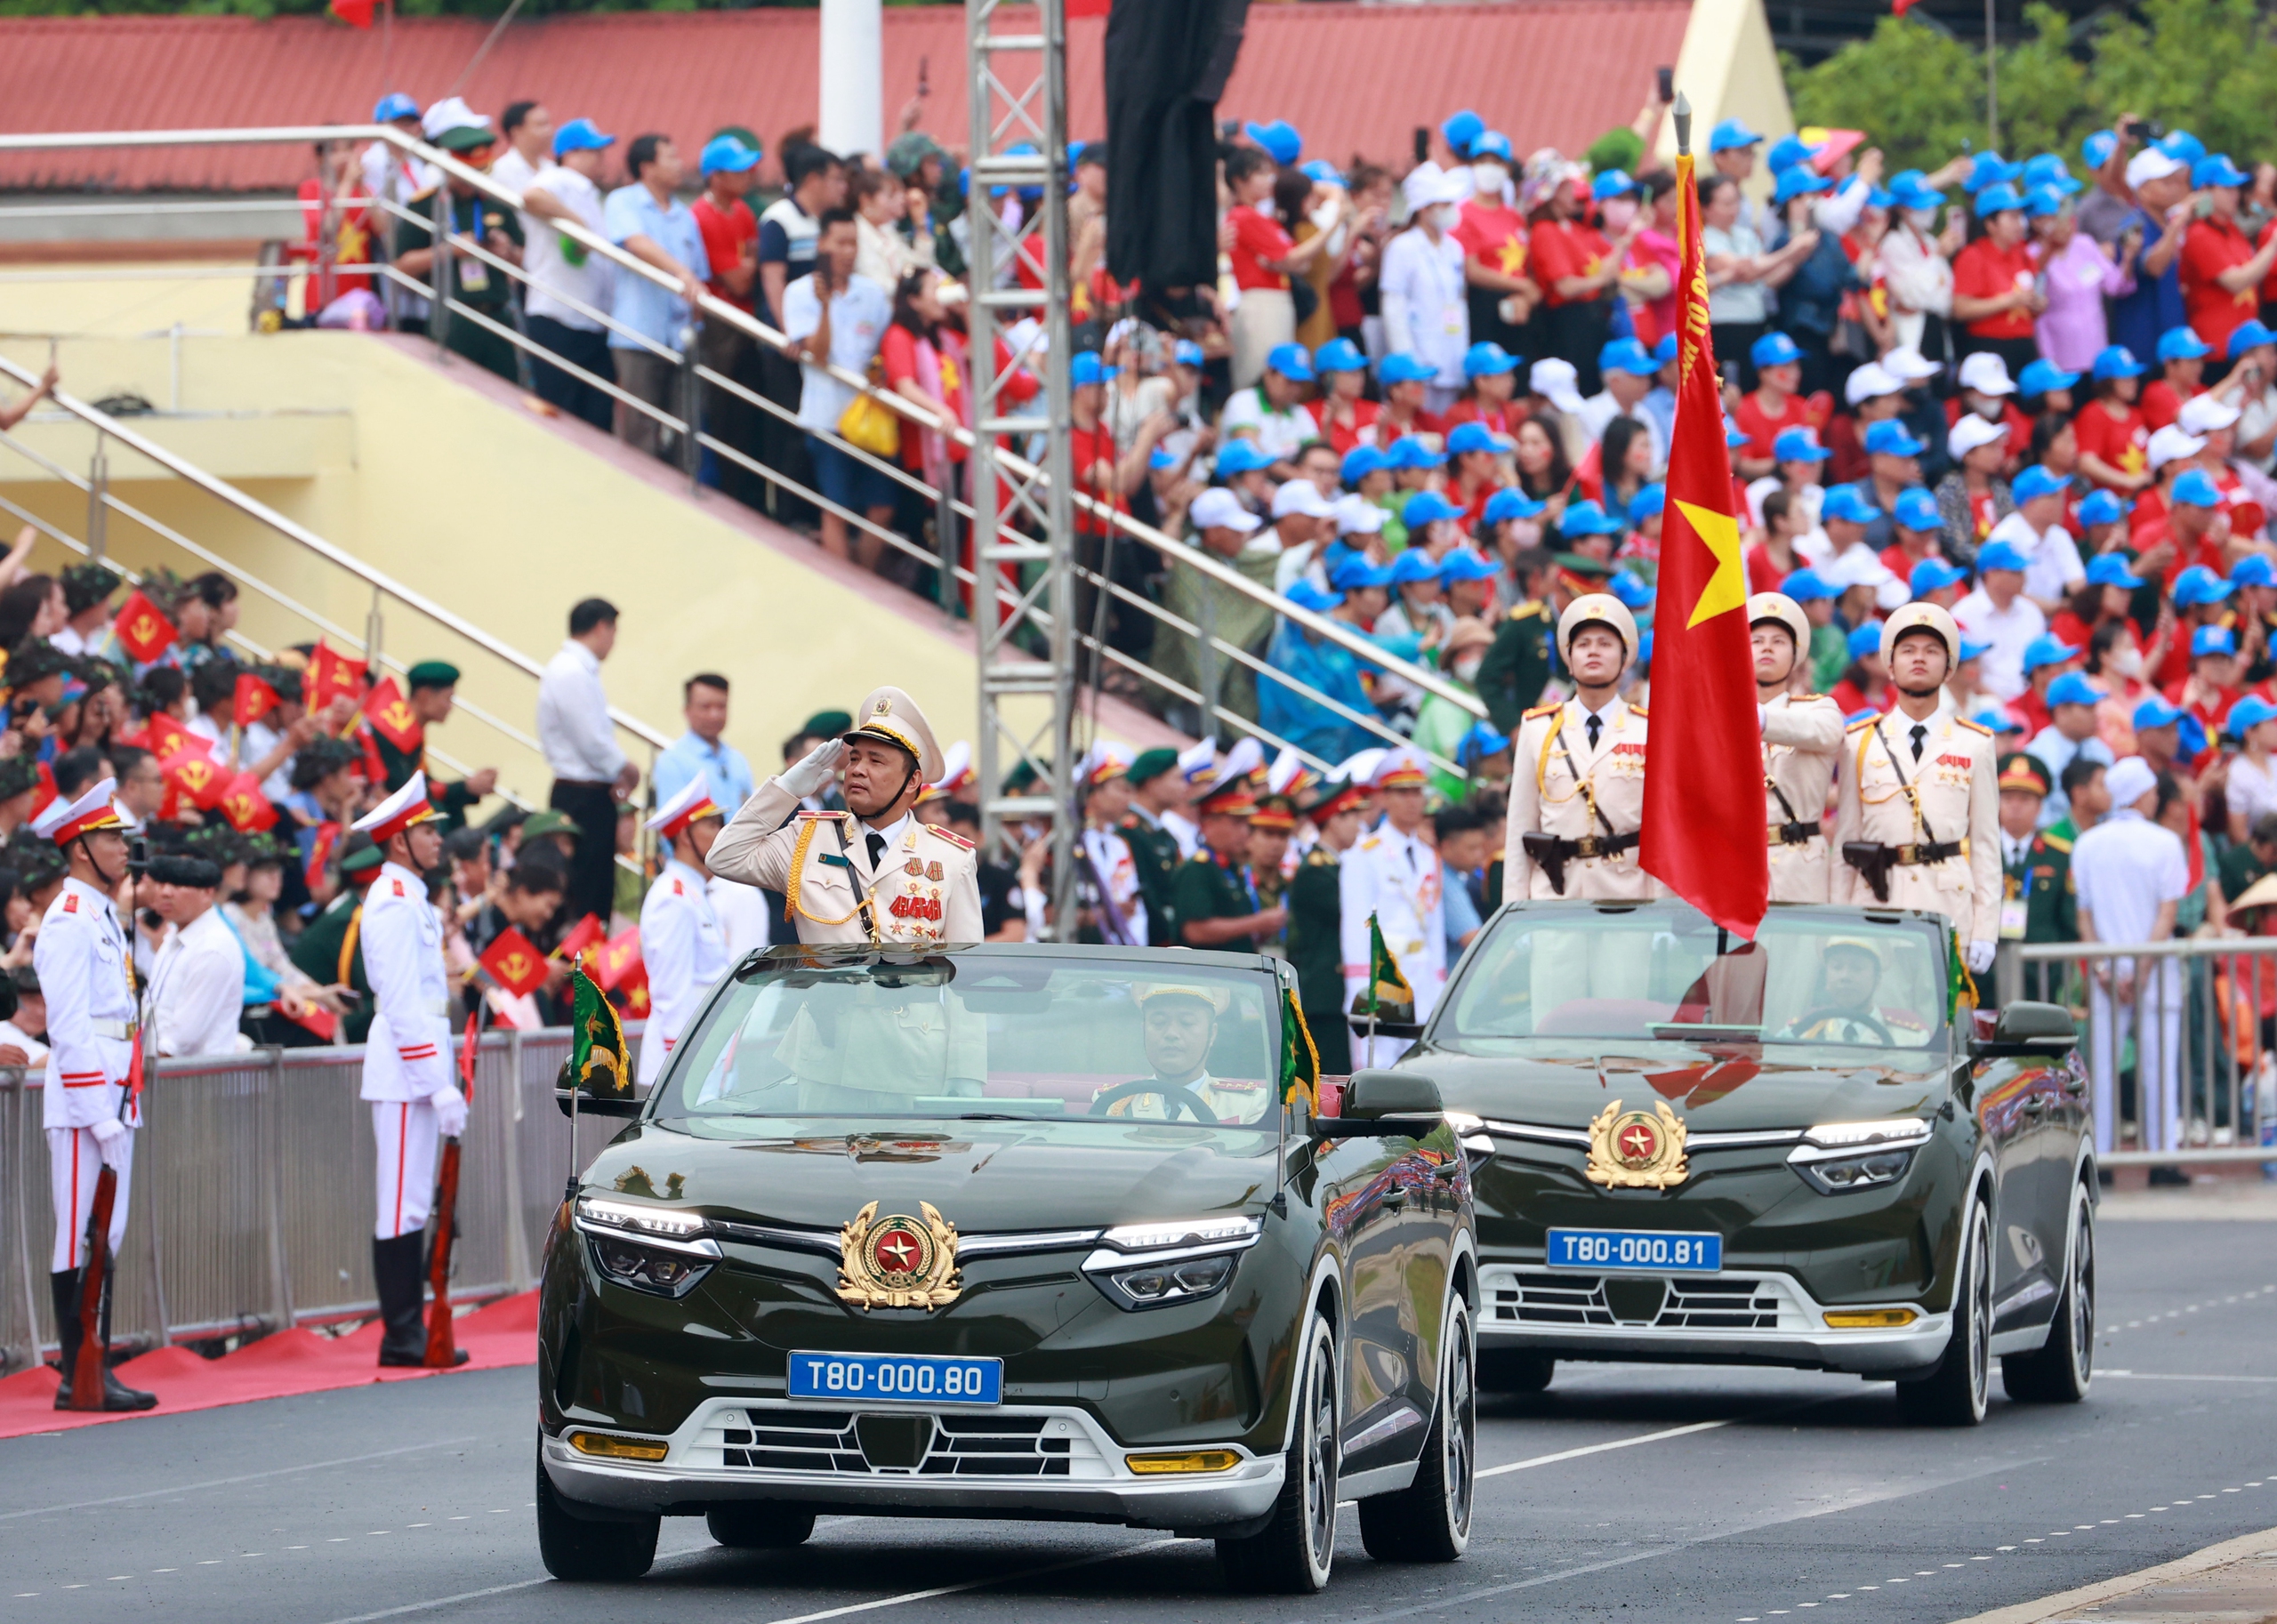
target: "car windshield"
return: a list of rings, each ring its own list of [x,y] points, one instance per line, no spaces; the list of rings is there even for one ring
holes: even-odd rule
[[[1815,911],[1767,916],[1752,945],[1723,931],[1690,907],[1672,905],[1619,910],[1556,910],[1508,914],[1478,947],[1451,1007],[1432,1029],[1436,1044],[1484,1054],[1512,1054],[1518,1040],[1687,1039],[1920,1049],[1937,1042],[1945,1025],[1949,988],[1942,935],[1927,921],[1872,916],[1835,917]]]
[[[1277,1127],[1278,987],[1269,974],[1111,958],[995,955],[972,951],[903,961],[818,962],[793,952],[749,962],[724,989],[661,1083],[660,1114],[696,1118],[768,1116],[933,1118],[1100,1116],[1215,1126]]]

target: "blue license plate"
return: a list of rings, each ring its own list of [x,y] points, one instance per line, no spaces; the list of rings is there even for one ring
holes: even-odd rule
[[[1651,1273],[1713,1273],[1721,1268],[1721,1236],[1712,1234],[1671,1232],[1551,1228],[1548,1234],[1547,1261],[1549,1266]]]
[[[865,1402],[994,1405],[1002,1403],[1002,1359],[802,1351],[791,1354],[788,1396],[794,1399],[859,1400]]]

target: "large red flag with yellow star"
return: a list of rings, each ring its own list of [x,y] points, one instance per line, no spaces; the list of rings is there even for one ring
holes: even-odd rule
[[[1767,826],[1758,717],[1746,611],[1747,589],[1710,329],[1693,157],[1679,155],[1678,387],[1670,457],[1656,604],[1640,860],[1646,871],[1723,927],[1751,940],[1768,906]]]

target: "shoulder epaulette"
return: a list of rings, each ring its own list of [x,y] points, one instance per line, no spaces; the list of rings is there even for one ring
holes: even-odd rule
[[[1645,706],[1631,703],[1629,708],[1631,713],[1638,717],[1649,720],[1649,714]]]
[[[2072,842],[2066,839],[2048,833],[2042,833],[2040,838],[2048,847],[2061,852],[2069,853],[2072,848]]]
[[[961,849],[970,850],[976,848],[973,842],[955,833],[945,826],[929,824],[922,826],[929,832],[951,843]]]
[[[1975,721],[1965,718],[1954,717],[1955,724],[1987,738],[1995,736],[1991,728]]]
[[[823,819],[841,820],[850,816],[849,813],[841,810],[817,810],[801,808],[794,815],[798,819],[815,820]]]
[[[1562,711],[1564,701],[1557,701],[1535,706],[1525,712],[1521,720],[1530,720],[1554,715]]]
[[[1316,847],[1307,852],[1304,861],[1307,866],[1339,866],[1337,857],[1324,848]]]
[[[1357,843],[1357,849],[1367,850],[1372,849],[1381,843],[1381,833],[1371,832],[1362,837]]]
[[[1846,733],[1855,733],[1862,729],[1871,728],[1879,720],[1879,717],[1863,717],[1852,721],[1846,726]]]
[[[1530,600],[1513,605],[1508,614],[1508,620],[1517,621],[1541,616],[1547,618],[1547,608],[1539,601]]]

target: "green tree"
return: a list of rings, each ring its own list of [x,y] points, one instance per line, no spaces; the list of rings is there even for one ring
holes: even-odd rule
[[[2277,39],[2269,19],[2252,0],[2144,0],[2138,19],[2122,16],[2112,19],[2097,36],[2089,82],[2091,100],[2106,117],[2132,113],[2160,119],[2172,128],[2188,128],[2213,151],[2228,151],[2244,166],[2269,149],[2270,108],[2277,103]]]

